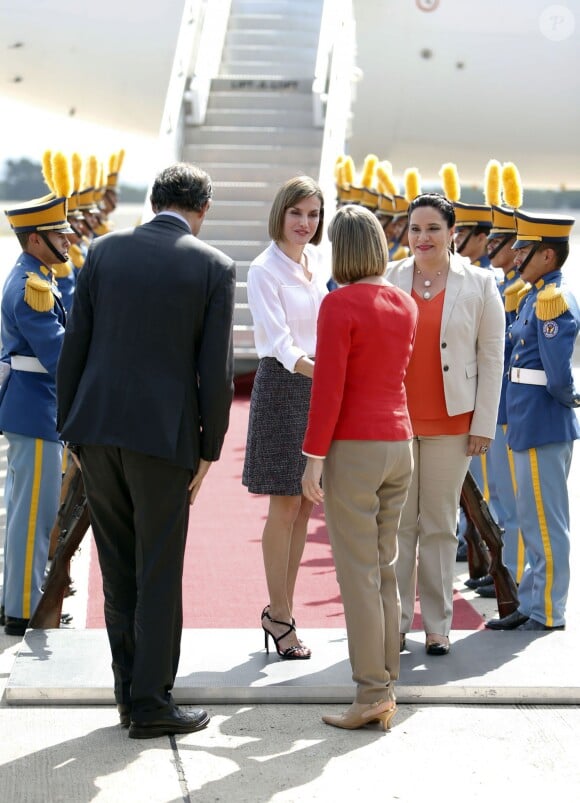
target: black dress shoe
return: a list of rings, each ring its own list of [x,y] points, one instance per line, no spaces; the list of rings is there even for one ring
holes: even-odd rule
[[[491,585],[487,585],[481,586],[475,589],[477,595],[482,598],[496,598],[497,595],[494,583]]]
[[[512,630],[518,628],[528,621],[529,617],[524,615],[517,610],[504,617],[490,620],[485,623],[485,628],[496,630]]]
[[[13,636],[23,636],[28,628],[29,619],[5,616],[5,624],[4,628],[5,634]]]
[[[131,717],[131,710],[129,705],[124,703],[118,703],[117,708],[121,727],[126,728],[130,727]]]
[[[476,578],[470,578],[465,581],[464,585],[471,589],[475,589],[486,586],[493,585],[494,581],[492,576],[488,574],[482,577]]]
[[[190,733],[200,730],[206,727],[210,720],[208,713],[202,709],[195,709],[189,713],[184,713],[177,706],[151,720],[141,721],[132,719],[129,729],[129,738],[138,739],[154,738],[166,735]]]
[[[521,631],[543,631],[564,630],[566,625],[556,626],[548,626],[531,618],[527,622],[517,628]]]

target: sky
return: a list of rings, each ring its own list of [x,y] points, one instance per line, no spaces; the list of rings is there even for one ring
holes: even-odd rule
[[[123,148],[125,155],[120,175],[120,182],[141,187],[146,185],[149,177],[142,167],[149,162],[149,156],[156,145],[156,138],[135,134],[129,134],[125,131],[97,125],[47,111],[0,96],[0,170],[6,159],[28,158],[41,163],[43,152],[48,149],[62,151],[70,155],[76,150],[83,156],[95,155],[108,166],[109,156]]]

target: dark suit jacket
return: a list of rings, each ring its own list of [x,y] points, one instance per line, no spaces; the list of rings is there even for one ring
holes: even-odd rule
[[[159,457],[196,471],[199,459],[218,460],[227,428],[233,391],[232,323],[235,287],[235,265],[228,256],[192,236],[185,222],[173,216],[161,214],[148,223],[131,230],[106,235],[94,241],[78,278],[72,312],[69,318],[57,370],[58,428],[64,440],[72,443],[117,446]]]

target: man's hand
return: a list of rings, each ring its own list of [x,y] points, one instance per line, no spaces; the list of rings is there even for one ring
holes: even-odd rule
[[[202,482],[208,471],[211,465],[211,461],[207,461],[203,459],[200,459],[198,469],[188,487],[190,494],[189,504],[192,505],[200,489]]]

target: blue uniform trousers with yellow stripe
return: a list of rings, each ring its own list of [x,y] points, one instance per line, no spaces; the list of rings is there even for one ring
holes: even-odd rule
[[[490,445],[487,455],[487,476],[489,487],[490,499],[492,503],[494,515],[500,527],[504,528],[504,539],[503,561],[517,583],[521,580],[525,564],[525,552],[518,520],[516,496],[516,485],[515,468],[513,456],[507,445],[506,436],[507,425],[497,424],[495,438]]]
[[[565,612],[570,576],[569,556],[570,550],[570,523],[567,481],[573,453],[573,441],[566,441],[513,452],[517,486],[517,514],[523,537],[528,565],[523,574],[518,591],[520,612],[549,627],[565,625]]]
[[[12,433],[4,433],[8,442],[7,473],[5,489],[6,515],[6,529],[4,563],[3,602],[6,616],[26,619],[30,618],[42,594],[41,588],[47,563],[50,533],[58,511],[60,498],[62,462],[62,444]]]

